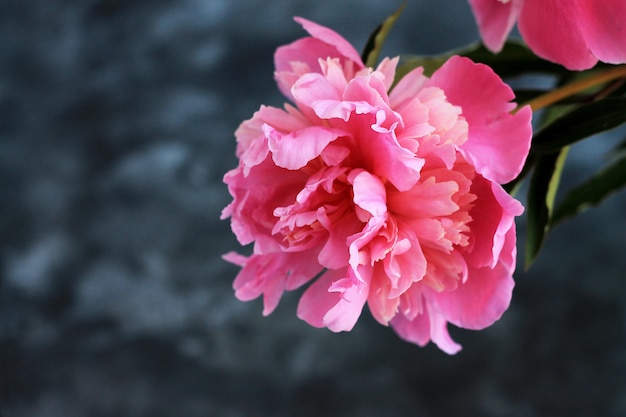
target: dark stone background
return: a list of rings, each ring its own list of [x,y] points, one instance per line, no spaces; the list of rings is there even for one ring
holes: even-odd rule
[[[298,14],[339,30],[360,49],[371,30],[396,6],[377,1],[191,0],[3,0],[0,4],[0,234],[2,268],[0,302],[0,413],[2,417],[159,416],[626,416],[626,199],[622,195],[555,230],[536,265],[527,273],[519,270],[512,306],[499,323],[481,333],[451,329],[465,349],[452,358],[430,346],[422,349],[404,342],[365,314],[353,332],[340,334],[313,328],[295,318],[297,292],[287,295],[273,316],[262,318],[260,301],[241,303],[235,299],[230,286],[237,270],[220,259],[221,253],[239,248],[226,223],[217,218],[230,199],[220,177],[235,164],[233,130],[262,103],[279,105],[283,102],[272,81],[272,54],[275,48],[305,34],[290,18]],[[441,52],[478,39],[466,0],[437,2],[412,1],[389,40],[385,53]],[[567,171],[568,182],[578,181],[603,158],[603,150],[626,133],[625,129],[575,150]]]

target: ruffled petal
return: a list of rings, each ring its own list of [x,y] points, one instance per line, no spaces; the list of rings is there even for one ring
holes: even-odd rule
[[[504,191],[500,185],[489,182],[479,177],[474,180],[471,190],[478,197],[473,208],[469,213],[472,218],[471,229],[471,246],[465,256],[469,263],[476,268],[483,267],[493,268],[504,253],[503,249],[506,235],[515,226],[514,217],[522,214],[523,210],[522,204]],[[483,215],[487,212],[491,215]]]
[[[368,291],[368,285],[350,275],[350,268],[337,270],[329,270],[316,280],[304,293],[299,302],[297,313],[298,317],[315,327],[328,327],[332,332],[350,331],[356,323],[367,299]]]
[[[388,91],[391,87],[395,79],[395,74],[397,65],[399,61],[399,57],[391,58],[385,57],[376,68],[376,73],[381,76],[381,80],[385,86],[385,91]]]
[[[390,290],[391,285],[384,270],[383,270],[378,263],[374,268],[374,272],[367,301],[369,309],[375,319],[380,323],[386,326],[392,318],[396,315],[400,301],[400,297],[390,297]]]
[[[405,104],[414,100],[418,93],[424,86],[429,79],[423,73],[423,67],[417,67],[400,79],[398,83],[390,93],[389,96],[389,101],[392,108],[398,109],[405,105]]]
[[[318,265],[310,263],[311,252],[293,253],[273,253],[265,255],[254,255],[247,257],[231,252],[224,255],[223,259],[242,267],[233,284],[236,297],[243,301],[253,300],[263,294],[264,306],[263,315],[267,316],[276,308],[284,290],[292,290],[299,287],[311,279],[323,269]]]
[[[278,86],[283,95],[291,99],[292,97],[290,90],[292,86],[301,76],[311,72],[316,73],[321,73],[321,68],[319,62],[320,57],[337,58],[341,56],[335,47],[327,44],[317,39],[308,37],[295,41],[288,45],[279,47],[276,51],[274,57],[275,71],[274,75]]]
[[[284,134],[278,131],[269,125],[264,125],[263,130],[268,140],[268,147],[272,154],[272,158],[276,165],[291,170],[296,170],[304,167],[307,163],[320,155],[327,145],[345,133],[339,130],[314,126]]]
[[[379,236],[380,232],[386,225],[388,218],[388,214],[386,206],[386,190],[380,179],[361,169],[354,169],[347,178],[353,185],[353,190],[356,215],[366,226],[360,231],[349,237],[347,241],[349,245],[349,264],[354,277],[364,283],[369,281],[363,276],[363,271],[371,274],[371,268],[376,260],[370,250],[363,250],[372,240]]]
[[[518,175],[523,166],[530,148],[532,129],[530,122],[532,114],[530,108],[524,107],[514,114],[508,113],[515,108],[515,104],[510,102],[514,97],[513,91],[486,65],[474,63],[466,58],[456,56],[451,58],[434,73],[428,84],[442,88],[450,102],[462,108],[462,115],[467,121],[469,128],[468,140],[459,148],[463,154],[485,178],[502,184],[510,181]]]
[[[432,310],[432,307],[425,303],[423,313],[417,316],[412,320],[407,319],[404,315],[400,314],[396,315],[390,323],[398,335],[405,340],[419,345],[424,346],[431,340],[443,351],[449,354],[455,354],[461,350],[461,346],[452,340],[447,329],[447,323],[443,317],[436,312]]]
[[[488,267],[478,268],[469,267],[467,281],[459,284],[454,291],[435,292],[429,289],[424,289],[427,298],[436,308],[445,320],[459,327],[474,330],[479,330],[489,326],[499,319],[510,304],[514,283],[510,270],[503,263],[498,263],[494,269]]]
[[[339,58],[344,66],[352,73],[365,67],[358,53],[351,44],[340,35],[332,30],[302,18],[295,18],[312,37],[303,38],[281,47],[277,48],[274,56],[275,76],[279,89],[287,98],[292,98],[291,87],[301,76],[311,72],[316,73],[322,73],[322,68],[319,62],[331,58]]]
[[[415,153],[403,147],[398,141],[393,132],[387,133],[377,133],[376,136],[368,138],[361,138],[364,142],[361,151],[372,165],[369,169],[379,177],[388,179],[398,190],[404,191],[410,189],[419,179],[421,170],[425,162],[422,158],[417,157]]]
[[[340,102],[342,98],[342,90],[339,90],[336,86],[329,82],[324,75],[315,73],[308,73],[300,78],[293,86],[291,91],[293,96],[298,104],[313,108],[317,102],[322,100],[327,101],[333,101]]]
[[[405,340],[423,347],[430,341],[430,322],[427,313],[423,313],[415,316],[411,321],[402,314],[397,314],[390,323],[393,328],[400,337]]]
[[[380,217],[386,214],[387,210],[386,197],[386,190],[384,185],[380,179],[361,169],[356,169],[350,173],[349,179],[353,185],[353,190],[354,196],[353,200],[356,205],[362,209],[368,212],[374,217]]]
[[[329,28],[325,27],[306,19],[299,17],[295,17],[294,20],[302,25],[305,30],[315,38],[320,40],[325,43],[334,47],[344,57],[354,62],[359,68],[363,68],[364,66],[359,53],[357,51],[348,41],[336,32]],[[317,56],[323,59],[327,57],[319,54]]]

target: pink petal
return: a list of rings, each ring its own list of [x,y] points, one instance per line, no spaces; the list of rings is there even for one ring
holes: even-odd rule
[[[626,1],[622,0],[582,0],[578,2],[579,8],[577,19],[578,24],[589,49],[600,61],[610,63],[617,64],[626,63]]]
[[[504,242],[501,249],[499,261],[504,268],[510,272],[511,276],[515,270],[517,258],[517,249],[516,226],[514,222],[508,231],[505,232],[504,238]]]
[[[424,165],[425,161],[417,156],[409,150],[401,146],[393,132],[381,133],[375,136],[359,142],[360,149],[365,155],[366,161],[372,161],[373,166],[369,169],[380,177],[386,178],[390,182],[400,191],[405,191],[411,188],[419,179],[421,170]]]
[[[282,93],[287,97],[291,98],[291,87],[301,76],[309,72],[321,73],[322,69],[319,63],[320,59],[325,61],[329,58],[340,58],[343,65],[350,73],[365,67],[358,53],[351,44],[340,35],[332,30],[302,18],[295,18],[313,37],[303,38],[292,43],[278,48],[274,56],[275,70],[275,78]]]
[[[467,120],[469,127],[468,140],[461,146],[460,150],[468,160],[472,162],[478,172],[488,179],[500,183],[509,182],[517,176],[522,168],[529,150],[532,133],[531,118],[531,110],[526,107],[513,114],[508,113],[516,106],[510,102],[514,97],[513,91],[488,66],[474,63],[466,58],[456,56],[451,58],[434,73],[428,85],[434,85],[443,89],[449,101],[462,108],[462,115]]]
[[[403,192],[391,191],[388,196],[389,206],[393,208],[393,214],[398,215],[405,216],[409,218],[428,218],[440,216],[448,216],[460,208],[452,199],[452,195],[459,191],[459,185],[453,181],[446,181],[436,182],[436,178],[430,177],[425,181],[416,185],[408,191]]]
[[[297,313],[298,317],[315,327],[328,327],[332,332],[350,331],[356,323],[367,299],[368,291],[368,285],[351,276],[345,277],[349,270],[344,268],[339,270],[329,270],[320,277],[305,291],[300,300]],[[341,282],[343,289],[335,291],[330,290],[336,282]],[[345,280],[353,283],[347,286]]]
[[[591,68],[596,64],[597,60],[589,49],[584,35],[581,29],[586,29],[581,24],[591,22],[579,14],[583,12],[578,6],[579,1],[572,1],[565,5],[562,0],[525,0],[524,6],[521,11],[518,21],[519,30],[527,44],[534,53],[543,58],[560,64],[571,70],[581,70]],[[601,36],[592,41],[608,42],[608,38]],[[593,23],[586,28],[593,30],[598,29]],[[605,0],[589,0],[599,4]],[[620,23],[623,23],[624,16],[622,14]],[[620,0],[611,2],[618,4]],[[611,33],[610,29],[603,33]],[[623,3],[619,8],[624,9]],[[624,39],[623,33],[620,38]]]
[[[297,103],[313,108],[315,103],[321,100],[329,100],[340,101],[342,97],[341,96],[343,91],[339,89],[334,85],[328,81],[324,75],[316,73],[309,73],[302,76],[293,86],[291,91]]]
[[[443,317],[432,309],[432,307],[425,303],[423,313],[417,316],[412,320],[408,320],[403,314],[397,314],[391,322],[391,325],[401,338],[424,347],[430,339],[442,350],[447,353],[452,355],[461,350],[461,346],[453,341],[450,336],[447,329],[447,323]]]
[[[404,76],[393,89],[389,95],[389,101],[392,108],[397,109],[409,102],[413,101],[417,95],[417,93],[421,90],[428,80],[428,78],[423,75],[423,67],[417,67]]]
[[[305,110],[307,107],[313,110],[314,115],[322,119],[330,119],[337,118],[347,122],[354,112],[361,114],[368,113],[374,111],[373,106],[366,102],[345,100],[342,96],[346,87],[346,83],[342,86],[331,80],[325,75],[313,73],[309,73],[301,77],[292,87],[291,93],[301,109]]]
[[[515,263],[515,256],[511,256],[511,251],[507,252],[507,248],[515,249],[515,245],[511,246],[507,246],[506,241],[510,239],[512,234],[512,239],[515,240],[515,217],[521,215],[524,210],[522,204],[506,192],[502,187],[497,184],[492,183],[491,186],[493,194],[504,213],[503,217],[494,235],[493,256],[501,261],[505,258]],[[511,265],[512,269],[515,266]]]
[[[392,114],[392,112],[388,105],[386,88],[384,81],[374,76],[375,72],[370,76],[362,76],[352,79],[345,88],[342,99],[346,101],[358,102],[362,102],[370,104],[372,108],[386,110],[386,113]],[[358,112],[362,114],[366,112]]]
[[[427,267],[427,260],[423,252],[418,239],[411,229],[400,226],[398,240],[384,262],[384,269],[391,286],[389,292],[389,297],[394,298],[399,297],[407,291],[414,282],[420,281],[426,273]]]
[[[295,83],[292,89],[292,93],[297,102],[313,109],[316,115],[322,119],[330,119],[337,118],[347,122],[354,113],[361,114],[383,115],[381,122],[385,122],[388,127],[401,119],[390,109],[386,101],[386,91],[383,81],[373,76],[362,76],[343,83],[330,79],[334,70],[323,76],[318,74],[307,74]],[[336,68],[333,64],[329,69]]]
[[[320,272],[322,267],[311,260],[313,251],[297,253],[275,253],[264,255],[254,255],[246,257],[231,252],[223,256],[224,259],[242,267],[233,284],[236,297],[243,301],[253,300],[263,293],[264,303],[263,315],[269,315],[277,306],[284,290],[292,290],[304,284]]]
[[[251,141],[249,145],[240,155],[240,162],[243,168],[243,175],[247,177],[252,168],[259,165],[265,161],[269,153],[268,143],[266,137],[262,136],[258,136],[255,140]]]
[[[321,73],[321,68],[319,62],[320,57],[340,57],[339,53],[335,47],[317,39],[313,38],[304,38],[287,45],[277,48],[274,56],[275,72],[275,78],[279,88],[286,97],[291,98],[290,90],[293,84],[303,75],[310,72]]]
[[[465,256],[474,268],[483,267],[493,268],[504,254],[503,250],[507,233],[515,227],[514,217],[523,213],[523,205],[509,195],[497,184],[489,182],[477,176],[470,191],[478,196],[470,213],[473,219],[471,223],[472,244],[470,253]],[[491,213],[487,217],[484,213]]]
[[[451,338],[447,329],[447,322],[444,316],[433,311],[429,305],[428,309],[428,313],[430,321],[430,336],[432,341],[443,351],[451,355],[455,354],[461,350],[461,346]]]
[[[348,237],[354,235],[362,226],[361,222],[353,216],[345,216],[339,220],[325,226],[328,230],[329,236],[325,244],[318,255],[318,260],[320,264],[327,268],[334,269],[338,269],[347,266],[349,261],[348,242],[347,244]]]
[[[427,299],[431,302],[446,320],[459,327],[468,329],[479,330],[489,326],[499,319],[509,306],[514,285],[510,270],[504,265],[500,263],[493,269],[487,267],[481,268],[474,268],[470,266],[467,279],[464,283],[460,283],[454,291],[435,292],[429,289],[425,289]]]
[[[461,147],[461,151],[468,161],[474,165],[478,173],[491,180],[501,184],[508,183],[518,176],[523,167],[530,149],[532,130],[531,120],[532,114],[530,107],[526,106],[513,115],[508,113],[502,113],[498,119],[487,121],[482,125],[469,125],[469,137],[467,142]]]
[[[513,0],[505,3],[497,0],[468,0],[471,6],[477,22],[481,36],[486,47],[493,52],[499,52],[502,48],[507,37],[514,25],[524,0]]]
[[[237,155],[241,160],[244,166],[244,175],[247,176],[251,168],[263,162],[267,156],[269,150],[264,126],[269,125],[276,130],[288,132],[301,130],[309,126],[304,117],[297,109],[287,105],[285,110],[268,106],[261,106],[259,110],[255,112],[252,118],[243,122],[238,128],[235,133],[237,140]]]
[[[239,242],[244,246],[256,240],[258,245],[274,239],[270,236],[272,227],[277,219],[273,213],[275,208],[291,204],[307,179],[307,175],[300,171],[290,171],[277,167],[271,159],[267,158],[260,164],[252,168],[252,173],[246,177],[242,164],[237,168],[232,170],[225,174],[224,181],[228,186],[229,193],[233,196],[233,201],[223,210],[222,219],[232,215],[231,227]]]
[[[353,200],[355,204],[364,210],[368,211],[373,217],[380,217],[386,214],[387,210],[385,186],[380,179],[361,169],[356,169],[350,173],[348,179],[353,185],[353,190],[354,196]]]
[[[352,153],[348,147],[331,143],[324,150],[320,156],[324,162],[328,166],[337,166],[347,158]]]
[[[385,57],[376,68],[376,74],[382,75],[382,80],[385,86],[385,91],[388,91],[392,85],[395,79],[395,73],[397,65],[399,61],[399,57],[391,58]]]
[[[233,264],[241,267],[245,266],[248,260],[248,257],[231,251],[221,256],[223,257],[221,258]]]
[[[372,280],[367,302],[370,311],[373,317],[381,324],[387,326],[392,318],[396,315],[400,301],[399,297],[394,298],[389,296],[390,286],[385,273],[378,267],[374,267],[375,272]]]
[[[272,158],[276,165],[291,170],[296,170],[306,166],[308,162],[319,156],[327,145],[341,136],[343,132],[339,130],[315,126],[308,127],[298,131],[294,131],[286,134],[282,134],[272,127],[268,125],[264,125],[263,130],[268,140],[268,145],[269,149],[272,153]]]
[[[326,27],[320,25],[309,20],[299,17],[295,17],[294,20],[302,25],[305,30],[315,38],[320,40],[325,43],[334,46],[338,52],[346,58],[356,63],[359,68],[363,68],[364,66],[359,53],[356,50],[348,41],[336,32]],[[327,57],[320,55],[318,52],[318,57],[324,59]]]
[[[284,258],[285,262],[284,264],[287,271],[287,276],[285,284],[285,290],[294,290],[300,287],[320,273],[323,269],[323,267],[314,261],[317,249],[295,253],[291,253]]]
[[[363,283],[368,282],[362,272],[371,273],[371,267],[377,259],[377,255],[371,250],[362,250],[381,234],[387,224],[388,218],[386,203],[386,189],[380,179],[361,169],[354,169],[347,178],[353,185],[353,190],[356,215],[363,222],[367,222],[362,231],[356,233],[348,238],[349,248],[349,264],[354,276]],[[395,233],[394,229],[391,234]]]
[[[414,319],[419,315],[423,314],[425,310],[425,302],[421,291],[422,285],[414,285],[407,290],[400,298],[399,312],[403,315],[410,321]]]
[[[242,123],[239,129],[235,132],[238,142],[243,142],[247,136],[252,135],[253,137],[261,132],[261,125],[268,124],[279,130],[284,131],[300,130],[308,126],[309,123],[298,110],[290,106],[286,106],[286,110],[274,107],[262,105],[258,111],[254,113],[252,119]],[[247,126],[250,122],[251,126]]]
[[[430,322],[427,313],[423,312],[411,320],[407,319],[403,314],[398,314],[392,319],[391,324],[393,328],[400,337],[405,340],[423,347],[430,341]]]
[[[257,298],[259,295],[264,294],[264,307],[263,314],[268,315],[275,309],[284,290],[283,278],[276,270],[280,268],[281,254],[274,254],[270,255],[253,255],[248,258],[234,281],[233,286],[237,298],[243,301],[247,301]],[[235,257],[231,254],[226,254],[224,259],[240,265],[242,260]]]

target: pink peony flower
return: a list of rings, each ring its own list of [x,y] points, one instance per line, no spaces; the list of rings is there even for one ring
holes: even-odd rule
[[[490,50],[499,52],[516,21],[523,38],[531,50],[542,58],[558,63],[571,70],[581,70],[593,67],[599,61],[615,64],[626,63],[626,1],[620,0],[469,0],[477,21],[483,41]]]
[[[237,298],[248,301],[263,295],[265,316],[275,309],[284,290],[292,290],[312,281],[299,301],[298,316],[312,325],[337,332],[352,330],[366,303],[374,318],[384,325],[391,325],[402,338],[423,346],[431,340],[451,355],[461,348],[448,335],[447,322],[467,329],[481,329],[494,323],[508,307],[512,292],[516,253],[515,218],[524,208],[500,186],[518,175],[530,148],[531,110],[526,107],[511,115],[513,92],[488,67],[454,56],[428,79],[420,68],[409,73],[391,90],[397,59],[384,59],[376,69],[365,68],[354,48],[337,33],[304,19],[296,19],[312,35],[276,50],[277,84],[296,106],[286,104],[284,109],[263,106],[236,131],[239,165],[223,177],[234,200],[222,212],[222,218],[231,218],[232,229],[242,245],[254,243],[252,256],[229,253],[224,258],[243,267],[233,283]]]

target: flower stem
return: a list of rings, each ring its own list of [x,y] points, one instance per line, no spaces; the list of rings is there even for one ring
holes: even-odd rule
[[[626,65],[615,67],[603,72],[597,73],[546,93],[524,103],[523,105],[530,105],[531,109],[535,111],[549,106],[566,98],[574,95],[595,86],[620,78],[626,78]]]

